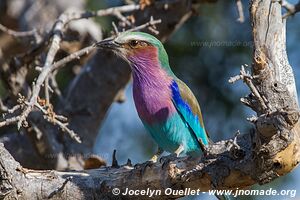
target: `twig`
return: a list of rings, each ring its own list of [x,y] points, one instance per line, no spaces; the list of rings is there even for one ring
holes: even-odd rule
[[[131,22],[125,17],[120,13],[122,12],[117,11],[115,12],[114,13],[114,14],[117,18],[123,22],[128,26],[131,26]]]
[[[80,143],[82,142],[79,136],[72,130],[67,127],[68,124],[67,123],[63,123],[60,121],[56,119],[53,119],[49,117],[47,117],[47,120],[52,123],[55,124],[56,124],[60,127],[62,131],[68,133],[70,137],[76,141],[76,142]]]
[[[239,21],[241,23],[243,23],[245,20],[243,8],[243,4],[242,4],[241,0],[236,0],[236,5],[238,10],[239,18],[236,20]]]
[[[161,19],[155,20],[151,17],[149,22],[146,23],[142,25],[126,30],[129,32],[130,31],[134,31],[141,30],[148,27],[152,27],[154,29],[156,28],[155,25],[161,23]],[[157,34],[157,31],[156,32]]]
[[[115,14],[115,12],[125,13],[135,11],[133,10],[138,10],[140,9],[140,5],[139,5],[129,4],[131,5],[127,5],[118,7],[114,7],[102,10],[97,11],[93,16],[90,17],[100,16],[104,16],[111,15]]]
[[[113,21],[112,24],[114,31],[115,35],[118,36],[119,34],[118,28],[117,27],[115,23]]]
[[[4,104],[1,98],[0,99],[0,111],[3,112],[7,112],[8,111],[8,107],[5,105]]]
[[[50,98],[49,91],[50,87],[49,82],[49,77],[47,77],[45,81],[44,88],[45,89],[45,93],[46,105],[49,105],[50,103]]]
[[[21,104],[23,103],[19,102],[21,103],[16,105],[12,108],[9,108],[5,105],[4,104],[2,100],[0,98],[0,107],[2,112],[4,112],[3,116],[5,116],[6,113],[12,114],[13,113],[17,110],[21,108],[22,107]],[[15,117],[14,117],[6,119],[5,120],[0,122],[0,127],[1,127],[5,126],[10,125],[17,122],[19,119],[19,117],[17,116]],[[20,101],[19,99],[18,101]]]
[[[7,110],[7,114],[8,113],[12,114],[13,113],[17,110],[21,108],[21,105],[15,105],[14,107]]]
[[[282,7],[286,9],[288,11],[283,15],[283,19],[285,19],[290,16],[295,14],[300,11],[300,2],[299,0],[297,4],[292,4],[290,3],[286,0],[282,0],[281,3]]]
[[[13,36],[14,37],[32,37],[36,35],[37,34],[37,30],[35,29],[28,31],[15,31],[4,26],[5,25],[0,24],[0,30],[4,32],[9,35]]]
[[[58,84],[56,80],[56,77],[57,71],[55,71],[51,74],[50,79],[50,84],[53,89],[53,90],[55,94],[60,100],[60,102],[64,102],[64,98],[63,98],[61,90],[59,88]]]
[[[37,107],[43,112],[44,116],[47,120],[48,121],[59,126],[62,130],[63,131],[68,133],[70,137],[76,141],[76,142],[81,143],[81,140],[79,136],[72,130],[71,130],[67,127],[68,123],[64,123],[60,121],[64,121],[68,120],[63,116],[59,115],[56,115],[53,111],[49,112],[49,111],[44,109],[41,105],[37,103],[37,104],[34,105]]]
[[[268,106],[268,102],[261,96],[259,92],[256,88],[252,81],[252,79],[256,78],[257,77],[253,77],[250,73],[246,71],[244,65],[241,66],[240,74],[236,76],[232,77],[229,79],[229,83],[233,83],[239,80],[243,80],[247,85],[250,89],[253,94],[259,103],[261,107],[264,111],[268,111],[266,110],[271,108]]]
[[[77,58],[79,58],[84,55],[87,54],[96,48],[95,44],[90,46],[86,47],[82,49],[67,56],[57,62],[54,63],[51,68],[52,68],[51,70],[52,72],[55,71],[66,64],[67,63]]]
[[[19,121],[20,120],[20,116],[15,116],[17,117],[8,118],[10,119],[5,119],[5,120],[0,122],[0,127],[7,126],[15,123]]]

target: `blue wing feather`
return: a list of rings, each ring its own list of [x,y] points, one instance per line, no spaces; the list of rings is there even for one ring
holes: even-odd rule
[[[192,131],[191,135],[192,133],[196,138],[197,140],[201,139],[204,145],[208,145],[208,138],[206,134],[204,126],[202,122],[202,116],[197,116],[197,113],[193,113],[192,108],[193,105],[189,105],[188,103],[182,95],[183,95],[180,91],[180,85],[185,84],[182,82],[178,83],[175,79],[172,83],[171,87],[172,93],[172,99],[173,103],[177,110],[180,114],[185,122],[190,128]],[[186,85],[187,91],[186,89],[185,93],[190,93],[188,94],[194,98],[195,98],[191,91],[189,90],[187,86]],[[200,111],[199,110],[200,115],[201,115]],[[200,117],[201,119],[198,118]]]

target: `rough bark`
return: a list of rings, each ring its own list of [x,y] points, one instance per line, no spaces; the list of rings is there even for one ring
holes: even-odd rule
[[[257,183],[264,184],[288,173],[298,165],[300,159],[299,114],[292,69],[287,60],[285,45],[285,23],[282,19],[280,3],[270,0],[252,0],[250,12],[253,29],[254,51],[252,70],[253,75],[247,74],[243,68],[240,75],[234,79],[243,79],[251,90],[251,94],[242,101],[257,112],[257,118],[252,120],[255,126],[249,133],[237,136],[229,140],[217,142],[209,147],[202,158],[193,158],[185,157],[181,158],[165,157],[159,162],[147,166],[143,165],[130,166],[130,164],[118,167],[105,167],[95,170],[68,172],[26,170],[19,165],[1,145],[0,170],[2,178],[1,194],[8,199],[16,197],[20,199],[26,199],[34,197],[42,199],[46,198],[59,199],[63,198],[92,199],[132,199],[136,196],[113,196],[112,192],[113,188],[118,188],[123,192],[125,188],[136,189],[159,189],[163,191],[165,188],[182,189],[189,188],[204,191],[211,189],[228,189],[243,188]],[[161,196],[154,196],[153,199],[168,199],[178,197],[173,195],[167,197],[163,192]],[[145,195],[138,198],[145,199]]]

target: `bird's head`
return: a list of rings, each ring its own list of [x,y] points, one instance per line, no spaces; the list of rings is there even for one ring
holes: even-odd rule
[[[101,41],[97,43],[98,47],[111,50],[124,59],[129,63],[134,71],[143,68],[155,67],[159,66],[169,70],[169,65],[168,56],[162,44],[158,39],[151,35],[146,33],[140,32],[124,32],[119,35],[115,38]]]

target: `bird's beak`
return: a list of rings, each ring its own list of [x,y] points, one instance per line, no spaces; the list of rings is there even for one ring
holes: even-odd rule
[[[114,41],[114,39],[107,39],[96,43],[96,46],[101,48],[108,49],[116,50],[120,48],[121,46]]]
[[[122,44],[119,43],[114,40],[116,39],[106,39],[96,43],[95,45],[96,47],[108,50],[110,50],[120,57],[127,61],[128,62],[126,54],[126,50],[127,49],[123,48]]]

